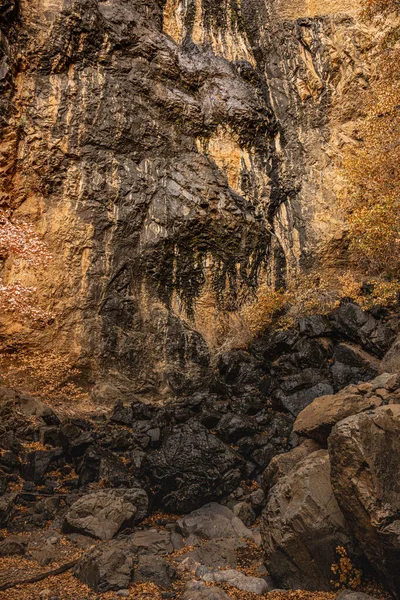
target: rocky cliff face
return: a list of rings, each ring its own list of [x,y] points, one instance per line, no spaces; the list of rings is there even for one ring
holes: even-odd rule
[[[99,398],[120,395],[121,391],[157,394],[177,394],[200,385],[210,373],[210,350],[196,323],[196,311],[203,294],[210,289],[217,299],[215,310],[230,311],[265,278],[278,288],[315,260],[328,258],[342,243],[342,227],[335,208],[335,198],[343,183],[334,163],[342,145],[354,142],[354,127],[361,110],[360,95],[368,83],[370,58],[378,33],[359,19],[356,2],[347,0],[226,0],[219,2],[200,0],[0,0],[0,133],[1,205],[13,207],[14,215],[32,219],[54,253],[52,264],[39,283],[39,294],[56,315],[55,323],[29,339],[43,350],[65,350],[87,367]],[[3,329],[3,345],[24,341],[24,330],[9,322]],[[30,274],[9,262],[3,267],[9,280],[21,279],[30,282]]]

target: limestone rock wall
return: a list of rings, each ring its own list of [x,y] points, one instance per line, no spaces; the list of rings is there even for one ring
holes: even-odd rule
[[[211,286],[224,310],[234,310],[242,297],[266,278],[278,287],[342,240],[342,225],[335,209],[336,194],[343,184],[334,163],[341,146],[351,142],[362,90],[368,85],[370,55],[377,33],[358,18],[357,3],[346,0],[222,0],[12,0],[0,0],[0,80],[0,204],[13,207],[14,215],[31,219],[47,241],[55,258],[38,283],[40,296],[56,315],[55,323],[26,340],[24,327],[5,320],[2,332],[3,348],[19,342],[47,350],[66,350],[88,368],[99,398],[125,393],[176,394],[202,384],[210,374],[210,353],[206,342],[193,326],[197,300],[206,286]],[[2,265],[8,280],[30,281],[30,273],[9,261]]]

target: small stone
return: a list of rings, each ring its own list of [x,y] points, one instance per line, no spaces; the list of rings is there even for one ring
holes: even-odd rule
[[[129,589],[123,589],[116,592],[116,594],[117,597],[124,597],[122,598],[128,597],[130,596],[130,592]]]
[[[178,573],[191,572],[195,573],[196,569],[200,566],[200,563],[195,560],[195,559],[191,557],[187,557],[178,565],[176,569]]]

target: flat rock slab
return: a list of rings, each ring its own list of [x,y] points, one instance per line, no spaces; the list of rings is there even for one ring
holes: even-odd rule
[[[222,538],[242,538],[253,539],[253,533],[243,523],[230,509],[217,503],[210,503],[177,521],[185,537],[193,534],[202,539],[208,540]]]
[[[161,556],[171,554],[175,549],[173,542],[173,535],[168,531],[151,529],[149,530],[137,531],[129,537],[130,544],[134,547],[136,553],[140,555],[142,554],[159,555]]]

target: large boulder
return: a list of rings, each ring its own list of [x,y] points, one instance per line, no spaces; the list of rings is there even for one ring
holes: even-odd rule
[[[326,442],[332,428],[336,423],[349,416],[360,412],[378,407],[383,403],[383,398],[372,393],[363,393],[353,385],[336,394],[324,396],[316,399],[299,414],[294,424],[293,430],[296,434],[309,437],[320,442]]]
[[[115,540],[106,544],[95,547],[91,549],[82,556],[77,564],[74,568],[74,575],[80,580],[96,592],[101,593],[113,590],[127,589],[133,578],[134,566],[133,554],[129,544],[125,541],[119,541]]]
[[[247,538],[252,539],[252,533],[234,513],[228,508],[217,503],[210,503],[177,521],[184,536],[195,535],[202,539],[208,540],[222,538]]]
[[[308,439],[288,452],[278,455],[273,458],[268,466],[264,471],[262,475],[261,481],[265,494],[283,477],[285,476],[299,463],[308,456],[317,450],[321,449],[318,443],[314,440]]]
[[[132,489],[103,490],[84,495],[73,504],[65,515],[63,526],[64,531],[81,533],[102,540],[111,540],[121,529],[131,526],[144,518],[147,514],[148,500],[146,492],[140,486]]]
[[[242,471],[244,463],[237,453],[198,423],[190,422],[173,427],[169,432],[164,434],[160,448],[147,454],[144,461],[144,475],[154,494],[155,501],[162,505],[164,509],[184,513],[199,507],[207,501],[216,500],[236,489],[242,477]]]
[[[333,493],[330,481],[330,465],[328,451],[319,449],[304,459],[274,486],[270,491],[267,504],[262,516],[261,531],[267,568],[277,585],[284,588],[318,590],[331,590],[331,567],[336,561],[336,548],[341,545],[348,549],[351,544],[351,537],[344,518]]]
[[[391,405],[349,417],[336,425],[329,439],[329,450],[332,466],[332,485],[337,499],[360,545],[369,561],[382,575],[393,593],[400,598],[400,488],[399,484],[400,462],[400,405]]]

